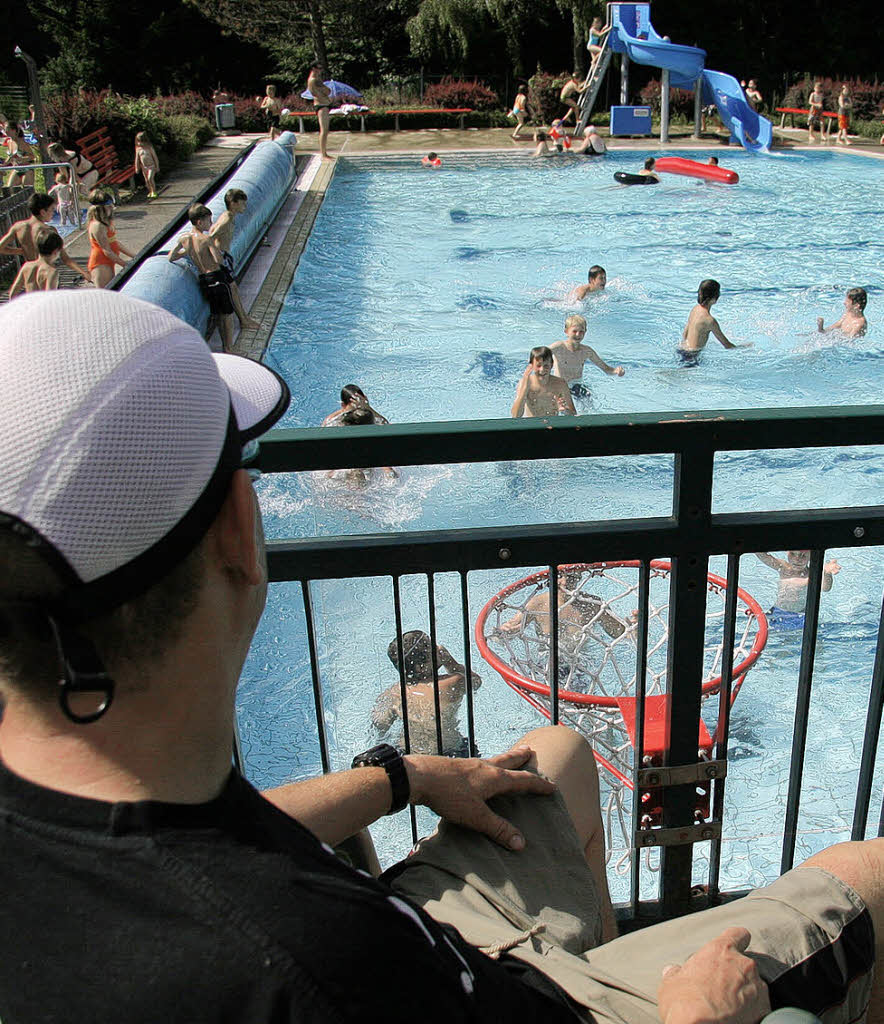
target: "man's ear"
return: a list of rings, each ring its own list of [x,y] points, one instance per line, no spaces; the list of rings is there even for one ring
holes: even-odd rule
[[[217,549],[225,567],[251,585],[259,585],[265,581],[263,549],[263,532],[259,525],[260,515],[257,501],[249,476],[245,470],[240,469],[233,474],[227,496],[213,526],[216,536]]]

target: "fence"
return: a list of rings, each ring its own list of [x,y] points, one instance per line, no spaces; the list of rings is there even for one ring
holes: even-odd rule
[[[30,215],[28,208],[28,202],[34,190],[30,187],[23,187],[14,189],[0,188],[0,236],[4,235],[17,221],[26,220]],[[21,258],[13,255],[0,255],[0,274],[4,275],[17,270],[21,262]]]
[[[270,581],[299,581],[303,594],[320,752],[325,771],[330,764],[311,593],[312,581],[390,576],[402,667],[400,578],[417,572],[428,576],[430,635],[435,645],[434,579],[439,572],[460,575],[466,674],[471,672],[468,573],[480,570],[547,564],[551,582],[569,564],[636,560],[639,566],[636,660],[636,754],[629,773],[634,794],[655,791],[662,805],[659,820],[642,819],[640,800],[633,800],[631,835],[633,848],[660,850],[659,900],[639,900],[639,857],[632,856],[629,903],[622,911],[626,924],[672,916],[720,900],[719,872],[728,750],[728,716],[735,671],[733,660],[740,555],[754,551],[811,549],[787,800],[782,827],[781,866],[784,871],[793,864],[813,672],[824,549],[884,544],[884,506],[715,514],[712,505],[716,453],[754,450],[876,445],[884,443],[884,407],[766,410],[658,415],[570,417],[549,421],[477,421],[330,430],[275,431],[262,442],[257,466],[265,473],[392,465],[433,465],[499,461],[503,450],[512,461],[547,459],[553,450],[559,459],[672,453],[674,475],[671,515],[623,520],[280,540],[268,542]],[[664,759],[652,772],[644,763],[645,679],[647,671],[648,579],[660,554],[670,560]],[[709,760],[697,760],[709,556],[728,555],[716,743]],[[852,828],[854,839],[866,834],[884,694],[884,633],[879,622]],[[549,600],[551,638],[548,714],[553,723],[561,719],[557,602]],[[708,877],[702,895],[692,892],[693,843],[711,841]],[[697,818],[697,787],[702,779],[712,788],[703,820]],[[467,686],[467,715],[470,749],[475,751],[474,706]],[[405,677],[400,666],[400,690],[405,708]],[[434,663],[438,722],[438,665]]]

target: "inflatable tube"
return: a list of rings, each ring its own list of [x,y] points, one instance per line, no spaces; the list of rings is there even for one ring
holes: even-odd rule
[[[613,178],[619,183],[625,185],[640,185],[657,184],[658,180],[652,176],[635,174],[619,171],[614,173]]]
[[[215,219],[225,209],[223,195],[230,188],[242,188],[248,196],[247,210],[237,218],[231,253],[236,268],[240,267],[260,240],[276,210],[295,178],[294,135],[286,131],[274,141],[266,140],[258,143],[250,155],[214,196],[205,201]],[[177,236],[186,232],[190,225],[186,225],[164,240],[155,256],[146,259],[123,285],[121,290],[127,295],[159,305],[201,331],[205,329],[209,314],[208,304],[200,292],[197,277],[186,260],[171,265],[166,257]]]
[[[655,171],[669,173],[727,184],[736,184],[739,180],[738,174],[731,170],[721,167],[679,157],[663,157],[656,160],[654,168]]]

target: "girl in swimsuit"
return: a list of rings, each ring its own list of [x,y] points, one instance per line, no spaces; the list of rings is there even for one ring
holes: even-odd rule
[[[313,96],[313,105],[318,117],[320,153],[323,159],[329,159],[327,144],[329,129],[329,113],[331,106],[331,95],[329,90],[323,82],[321,70],[317,67],[313,67],[308,75],[307,88]]]
[[[5,142],[7,155],[5,161],[8,166],[19,167],[27,167],[35,162],[33,149],[25,139],[19,126],[9,122],[6,127],[6,138]],[[9,187],[16,185],[34,186],[34,172],[30,170],[13,170],[7,176],[5,185]]]
[[[135,168],[142,173],[148,193],[148,198],[156,198],[158,194],[156,190],[156,176],[159,170],[159,162],[154,146],[145,132],[138,132],[135,137]]]
[[[134,255],[116,240],[113,212],[113,199],[107,192],[96,190],[89,195],[90,206],[87,216],[87,228],[90,245],[90,252],[87,267],[91,273],[93,284],[100,289],[106,287],[114,276],[116,264],[123,265],[128,261],[121,258],[120,253],[131,258]]]
[[[589,74],[586,82],[583,87],[584,89],[588,82],[598,58],[602,51],[603,42],[603,38],[610,30],[610,26],[606,28],[602,28],[602,19],[599,17],[595,17],[590,28],[587,49],[590,53],[592,57],[592,62]]]

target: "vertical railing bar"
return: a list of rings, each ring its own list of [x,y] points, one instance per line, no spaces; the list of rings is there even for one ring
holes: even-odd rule
[[[813,549],[810,559],[805,610],[805,616],[799,672],[791,758],[781,860],[781,874],[793,868],[800,804],[800,800],[812,685],[824,552],[820,549]]]
[[[554,565],[549,565],[550,627],[549,639],[550,647],[550,659],[549,663],[550,679],[550,688],[552,697],[551,712],[551,723],[555,725],[559,724],[559,652],[558,619],[558,568]]]
[[[427,586],[431,647],[431,654],[433,681],[433,692],[436,730],[437,754],[441,755],[443,751],[443,745],[441,711],[441,705],[439,687],[439,672],[436,625],[434,572],[427,572]]]
[[[233,730],[233,762],[236,769],[239,774],[245,776],[244,765],[244,759],[242,751],[241,739],[237,716],[234,713]]]
[[[318,665],[312,603],[310,595],[310,581],[302,578],[301,583],[308,643],[316,718],[321,761],[323,773],[327,773],[331,770],[329,757],[324,715],[324,703]]]
[[[851,838],[855,841],[864,839],[869,811],[882,713],[884,709],[884,601],[882,601],[882,610],[879,622],[876,650],[865,730]]]
[[[722,640],[721,678],[718,719],[715,734],[715,746],[713,755],[716,760],[727,758],[733,676],[733,657],[738,599],[740,555],[729,553],[727,567],[725,605]],[[708,892],[713,903],[719,894],[722,837],[720,833],[711,843],[708,876]],[[713,790],[711,806],[713,821],[723,821],[725,778],[718,778],[712,781]]]
[[[645,722],[645,703],[647,679],[647,652],[650,570],[650,561],[644,558],[639,565],[638,614],[636,644],[636,694],[635,717],[635,742],[633,780],[632,821],[632,840],[634,844],[641,824],[642,813],[638,772],[643,766],[643,757]],[[640,897],[640,850],[634,845],[630,867],[630,908],[633,918],[638,916]]]
[[[460,570],[461,584],[461,597],[464,644],[464,662],[467,717],[468,741],[470,756],[474,757],[478,756],[475,733],[471,655],[471,638],[467,570]]]
[[[410,742],[408,710],[406,676],[405,675],[400,584],[400,576],[394,574],[392,578],[396,637],[400,683],[400,700],[402,713],[404,754],[410,753]],[[412,844],[416,843],[418,839],[415,808],[413,804],[409,806],[410,823],[412,835]]]
[[[703,540],[711,522],[715,452],[712,447],[693,442],[675,454],[673,470],[673,511],[681,543],[677,554],[672,559],[670,574],[669,634],[667,651],[664,756],[667,767],[696,764],[701,706],[701,689],[704,659],[708,574],[708,541]],[[689,842],[660,848],[660,899],[663,917],[670,918],[689,912],[691,899],[693,858],[693,845]],[[663,789],[663,825],[668,828],[685,828],[695,823],[696,794],[694,785],[670,785]]]

